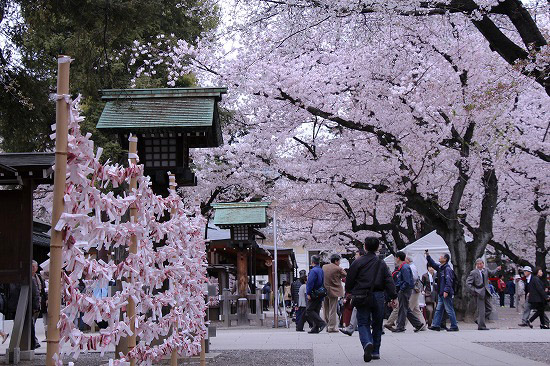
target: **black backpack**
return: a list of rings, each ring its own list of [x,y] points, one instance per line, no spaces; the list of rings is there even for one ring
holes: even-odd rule
[[[458,293],[460,286],[460,284],[457,278],[456,274],[453,269],[449,266],[449,269],[451,274],[452,288],[455,295]],[[446,278],[446,272],[445,270],[444,275]]]

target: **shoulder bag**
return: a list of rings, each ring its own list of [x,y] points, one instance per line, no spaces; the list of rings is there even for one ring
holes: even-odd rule
[[[371,283],[371,286],[365,290],[364,294],[352,295],[351,305],[355,307],[367,308],[371,308],[375,305],[374,292],[374,288],[378,274],[381,260],[377,258],[377,262],[375,266],[374,276]]]

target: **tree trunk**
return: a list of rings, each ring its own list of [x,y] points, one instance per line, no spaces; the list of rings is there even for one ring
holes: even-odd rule
[[[538,219],[536,233],[536,252],[535,265],[543,269],[543,273],[547,274],[546,257],[548,253],[549,249],[547,249],[545,245],[546,233],[545,234],[546,227],[547,215],[541,214]]]
[[[468,290],[466,284],[466,278],[473,269],[476,255],[475,242],[466,243],[464,236],[464,231],[461,224],[456,223],[449,225],[448,231],[437,230],[438,234],[444,238],[449,248],[451,257],[451,262],[457,278],[459,282],[458,291],[455,295],[454,304],[458,320],[472,320],[475,309],[475,302]]]

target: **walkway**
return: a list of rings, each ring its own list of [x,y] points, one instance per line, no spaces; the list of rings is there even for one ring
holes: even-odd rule
[[[550,347],[550,331],[537,329],[497,329],[489,331],[465,330],[455,333],[427,331],[418,333],[409,332],[397,334],[390,333],[383,336],[380,361],[372,361],[372,364],[409,366],[422,365],[523,365],[545,365],[516,355],[477,344],[476,342],[548,342],[543,347]],[[314,358],[314,365],[364,365],[357,331],[352,337],[337,333],[325,333],[314,335],[296,332],[292,329],[266,329],[252,328],[247,331],[240,329],[228,329],[218,330],[218,334],[212,341],[211,350],[216,353],[225,350],[270,350],[305,349],[313,350]]]

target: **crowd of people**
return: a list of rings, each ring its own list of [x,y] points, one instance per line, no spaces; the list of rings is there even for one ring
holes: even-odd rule
[[[39,267],[37,262],[32,260],[31,285],[31,305],[32,311],[31,334],[31,349],[36,349],[40,347],[40,343],[35,333],[35,329],[36,321],[41,317],[43,321],[45,330],[47,326],[47,282],[39,271]],[[21,289],[21,285],[13,284],[7,284],[5,285],[0,285],[0,312],[5,319],[15,319],[15,317]],[[9,338],[9,334],[3,330],[0,333],[0,343],[4,343]]]
[[[285,297],[296,305],[296,331],[303,332],[305,323],[309,323],[311,335],[325,330],[330,333],[339,332],[351,336],[357,329],[366,363],[380,358],[380,345],[385,329],[395,333],[405,333],[407,321],[413,326],[413,332],[419,332],[427,330],[457,332],[459,328],[453,300],[458,290],[459,282],[451,265],[449,254],[443,254],[435,261],[426,249],[427,271],[421,276],[412,258],[400,251],[395,254],[395,269],[391,271],[386,263],[377,254],[380,243],[377,238],[369,237],[365,239],[365,248],[357,251],[355,258],[346,272],[340,265],[341,258],[337,253],[330,256],[330,263],[322,265],[319,255],[312,255],[309,274],[304,270],[300,271],[299,278],[289,285]],[[548,329],[549,323],[544,311],[549,296],[542,269],[537,269],[535,275],[530,267],[522,267],[520,273],[506,282],[499,275],[496,285],[500,299],[504,298],[501,293],[510,295],[510,307],[519,309],[522,315],[520,326],[533,327],[532,322],[539,317],[541,329]],[[467,275],[466,286],[474,299],[477,310],[476,321],[478,330],[489,330],[486,324],[493,311],[493,286],[490,281],[503,269],[499,266],[494,270],[486,269],[484,259],[477,259],[473,270]],[[420,294],[424,299],[423,310],[420,306]],[[500,300],[500,305],[504,307],[504,300]]]

